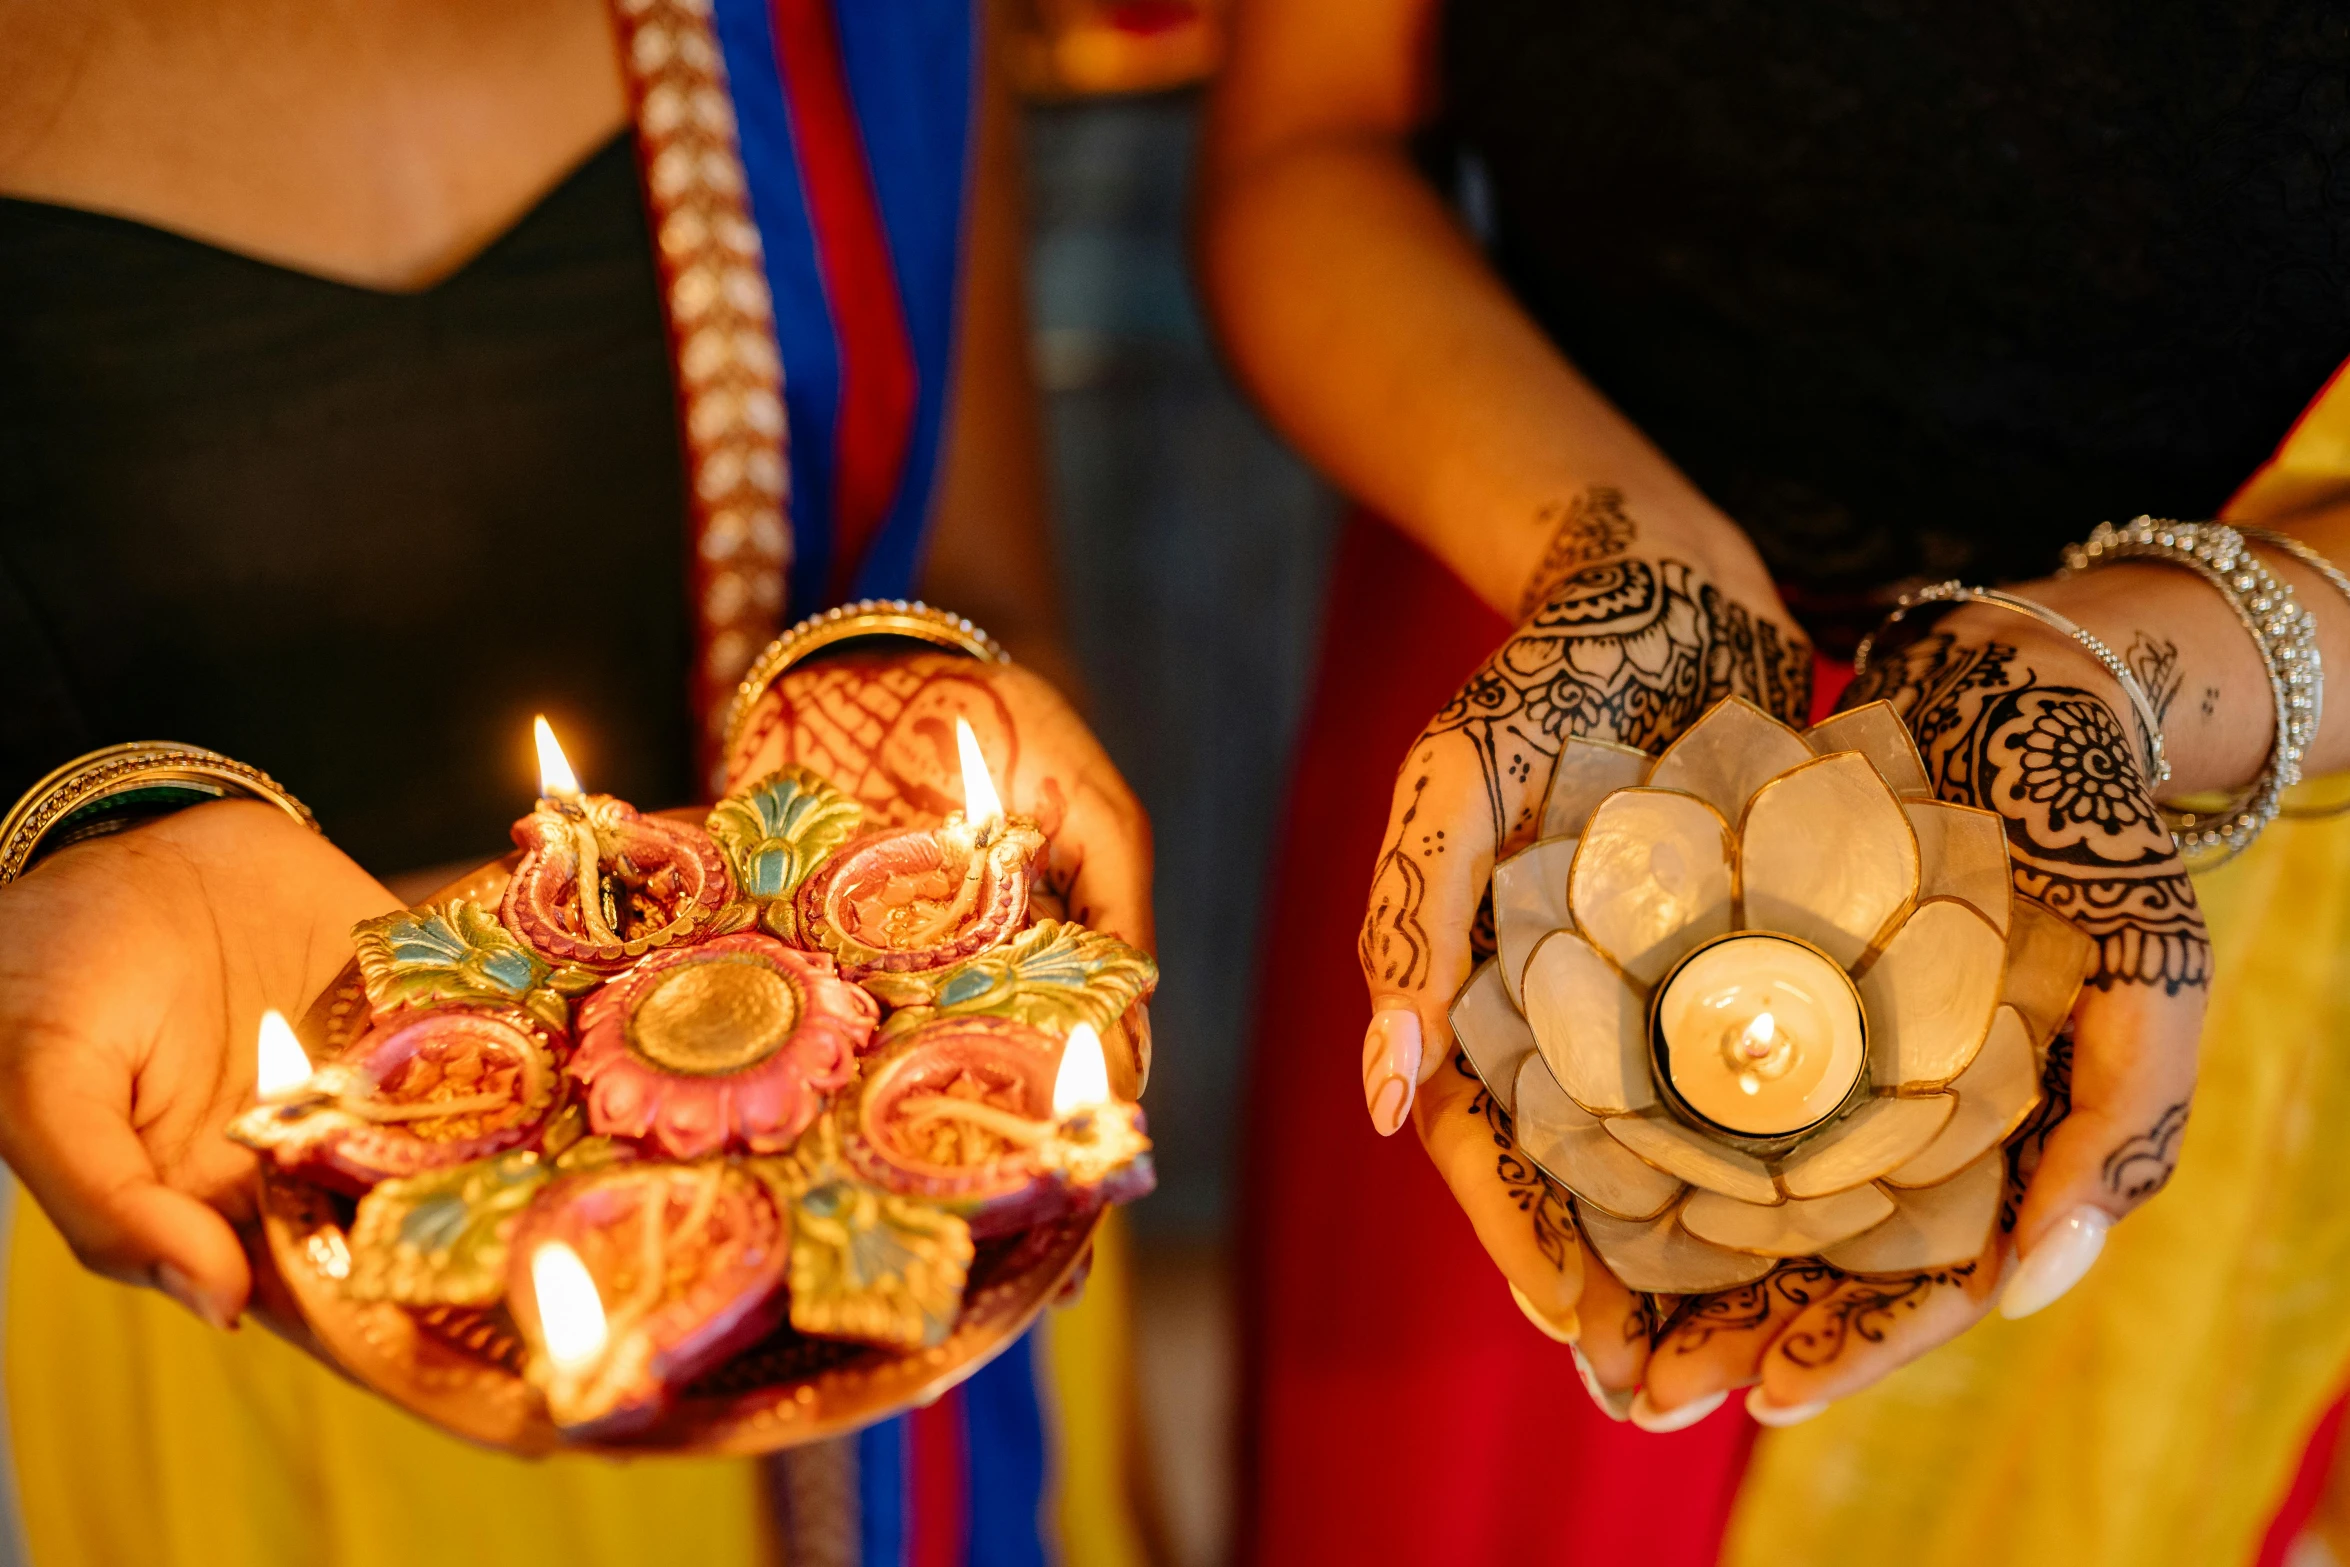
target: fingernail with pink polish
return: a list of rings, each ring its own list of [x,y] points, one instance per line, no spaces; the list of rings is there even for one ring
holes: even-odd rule
[[[1609,1391],[1600,1383],[1587,1358],[1578,1346],[1569,1347],[1583,1385],[1595,1404],[1611,1421],[1626,1422],[1638,1390]]]
[[[1728,1391],[1722,1390],[1688,1402],[1667,1411],[1656,1411],[1643,1387],[1634,1397],[1629,1407],[1628,1418],[1638,1428],[1654,1434],[1667,1434],[1685,1429],[1710,1415],[1724,1403]]]
[[[1363,1061],[1363,1085],[1371,1118],[1380,1136],[1391,1136],[1403,1126],[1411,1106],[1422,1054],[1421,1027],[1417,1013],[1408,1007],[1378,1010],[1366,1034]]]
[[[1814,1418],[1829,1408],[1829,1401],[1823,1400],[1784,1406],[1768,1402],[1761,1386],[1750,1389],[1745,1402],[1747,1413],[1758,1423],[1767,1427],[1780,1428],[1796,1425]]]
[[[234,1322],[207,1300],[191,1278],[174,1264],[166,1262],[157,1265],[154,1271],[157,1287],[208,1326],[225,1330]]]
[[[2046,1308],[2075,1286],[2098,1258],[2113,1220],[2104,1210],[2085,1205],[2073,1211],[2040,1237],[2021,1259],[2001,1295],[2000,1310],[2007,1319],[2022,1319]]]

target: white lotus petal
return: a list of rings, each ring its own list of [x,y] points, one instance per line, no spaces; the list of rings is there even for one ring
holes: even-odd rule
[[[1601,1122],[1608,1134],[1648,1162],[1691,1185],[1756,1204],[1772,1204],[1781,1200],[1767,1168],[1759,1161],[1681,1123],[1667,1114],[1609,1116]]]
[[[1543,936],[1572,924],[1567,905],[1567,885],[1578,840],[1570,837],[1544,840],[1498,863],[1493,873],[1492,890],[1497,953],[1504,981],[1513,1002],[1523,1006],[1521,983],[1526,961]]]
[[[1914,1157],[1891,1168],[1885,1182],[1895,1187],[1924,1187],[1946,1181],[1982,1154],[2000,1144],[2025,1120],[2040,1097],[2040,1072],[2026,1026],[2012,1006],[1999,1008],[1984,1044],[1967,1070],[1951,1083],[1948,1094],[1957,1100],[1957,1109],[1940,1133]]]
[[[1645,1037],[1645,1002],[1595,950],[1572,931],[1558,931],[1540,941],[1527,965],[1524,986],[1527,1021],[1538,1049],[1565,1091],[1594,1115],[1642,1109],[1655,1101]]]
[[[1579,844],[1570,879],[1570,904],[1577,929],[1637,982],[1651,985],[1695,945],[1729,930],[1732,910],[1731,835],[1724,819],[1707,804],[1690,796],[1642,788],[1616,792],[1593,815]]]
[[[1453,1001],[1448,1016],[1455,1038],[1490,1093],[1505,1112],[1512,1112],[1518,1068],[1537,1051],[1534,1036],[1506,993],[1497,962],[1490,960],[1480,964]]]
[[[1809,762],[1768,782],[1754,795],[1739,833],[1745,927],[1790,933],[1813,943],[1847,968],[1854,964],[1886,925],[1914,898],[1920,882],[1920,847],[1904,811],[1871,764],[1857,752],[1841,752]]]
[[[1769,779],[1811,759],[1815,755],[1800,735],[1743,698],[1731,697],[1718,702],[1661,754],[1647,781],[1652,788],[1681,790],[1707,801],[1729,822],[1738,822],[1752,794]]]
[[[2005,1178],[2003,1154],[1994,1149],[1947,1182],[1929,1188],[1894,1193],[1894,1215],[1853,1239],[1821,1249],[1821,1256],[1833,1266],[1857,1273],[1907,1273],[1959,1264],[1981,1256],[1990,1242]]]
[[[1563,744],[1545,798],[1539,830],[1543,838],[1579,835],[1597,805],[1614,790],[1642,783],[1655,758],[1635,748],[1570,735]]]
[[[1835,715],[1814,726],[1805,737],[1812,748],[1822,754],[1837,751],[1854,751],[1866,756],[1895,794],[1931,796],[1933,791],[1914,739],[1890,703],[1879,700]]]
[[[1772,1259],[1724,1250],[1688,1234],[1679,1223],[1677,1209],[1648,1222],[1615,1219],[1578,1203],[1577,1216],[1584,1233],[1609,1271],[1629,1289],[1660,1293],[1685,1294],[1707,1293],[1736,1287],[1764,1276],[1775,1264]]]
[[[1637,1157],[1603,1130],[1601,1123],[1573,1102],[1538,1055],[1522,1064],[1517,1086],[1514,1133],[1525,1153],[1584,1203],[1622,1219],[1643,1220],[1663,1212],[1684,1189],[1681,1182]]]
[[[1966,1068],[1981,1044],[1999,1000],[2007,944],[1982,916],[1960,902],[1937,900],[1921,904],[1858,982],[1871,1031],[1871,1067],[1876,1084],[1912,1092],[1942,1087]]]
[[[2015,897],[2008,937],[2009,963],[2002,1000],[2017,1009],[2036,1048],[2044,1048],[2068,1015],[2097,949],[2093,939],[2034,899]]]
[[[1781,1169],[1781,1184],[1791,1198],[1805,1199],[1821,1197],[1871,1181],[1928,1148],[1951,1120],[1958,1101],[1949,1092],[1918,1098],[1875,1097],[1806,1143]]]
[[[1904,809],[1917,838],[1921,859],[1920,897],[1949,896],[1966,903],[2004,934],[2011,924],[2012,878],[2004,823],[1995,813],[1940,801],[1904,801]]]
[[[1874,1226],[1896,1211],[1894,1201],[1872,1185],[1861,1185],[1828,1196],[1765,1207],[1706,1192],[1695,1193],[1681,1209],[1681,1223],[1693,1236],[1727,1248],[1774,1258],[1809,1256]]]

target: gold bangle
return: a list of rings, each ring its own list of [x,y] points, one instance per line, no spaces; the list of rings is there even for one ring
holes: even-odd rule
[[[753,705],[789,668],[828,647],[858,639],[885,637],[911,638],[985,662],[1009,663],[1009,656],[990,635],[966,618],[911,600],[864,600],[842,605],[813,615],[777,636],[753,661],[730,702],[725,727],[724,753],[731,758]]]
[[[106,803],[143,790],[172,789],[205,800],[242,796],[273,804],[303,826],[319,830],[308,808],[263,771],[215,752],[174,742],[148,741],[114,745],[84,755],[52,771],[21,796],[0,823],[0,887],[22,876],[45,840],[77,815],[85,817],[77,836],[93,836],[123,819],[108,815]]]

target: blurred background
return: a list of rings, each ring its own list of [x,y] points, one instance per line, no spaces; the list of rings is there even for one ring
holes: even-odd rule
[[[1227,1559],[1230,1527],[1230,1397],[1234,1363],[1227,1270],[1244,1059],[1256,986],[1259,921],[1293,742],[1310,674],[1337,503],[1245,407],[1211,351],[1185,258],[1188,187],[1201,103],[1197,86],[1134,88],[1200,77],[1214,62],[1212,19],[1170,0],[1098,5],[1042,2],[1027,20],[1027,136],[1035,361],[1045,395],[1068,604],[1098,731],[1154,818],[1162,986],[1154,1007],[1155,1069],[1146,1102],[1160,1153],[1158,1194],[1136,1208],[1138,1370],[1145,1428],[1173,1567],[1211,1567]]]

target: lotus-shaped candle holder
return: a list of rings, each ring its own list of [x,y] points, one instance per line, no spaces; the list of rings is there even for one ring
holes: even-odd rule
[[[1537,843],[1498,864],[1492,881],[1496,956],[1478,969],[1452,1006],[1454,1032],[1530,1158],[1570,1193],[1583,1230],[1602,1261],[1630,1289],[1674,1294],[1723,1290],[1757,1279],[1784,1259],[1815,1256],[1848,1273],[1908,1272],[1959,1263],[1984,1251],[2001,1205],[2004,1142],[2039,1101],[2043,1053],[2071,1006],[2091,951],[2089,939],[2039,904],[2013,894],[2004,825],[1994,813],[1936,800],[1914,741],[1886,703],[1855,708],[1801,734],[1735,697],[1717,704],[1660,756],[1571,737],[1545,800]]]

